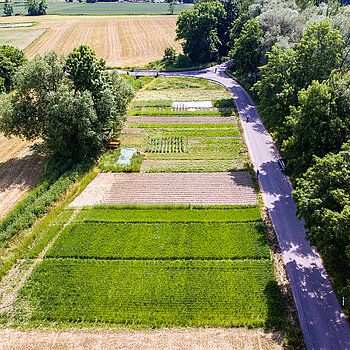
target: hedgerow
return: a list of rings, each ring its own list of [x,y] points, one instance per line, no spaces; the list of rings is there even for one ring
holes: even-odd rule
[[[205,207],[193,208],[188,207],[184,208],[171,207],[167,208],[160,208],[152,207],[145,209],[141,206],[136,206],[131,208],[119,207],[107,207],[81,210],[74,219],[74,223],[81,222],[113,222],[117,223],[130,222],[204,222],[208,223],[213,222],[238,222],[261,221],[261,216],[259,208],[254,206],[242,208],[214,208],[206,209]]]
[[[259,327],[268,325],[280,329],[284,322],[283,304],[280,290],[275,281],[273,265],[270,260],[263,259],[255,260],[223,260],[219,261],[193,260],[158,261],[154,260],[117,260],[69,259],[44,259],[34,270],[19,293],[17,304],[17,310],[32,308],[31,320],[100,321],[120,323],[132,325],[138,324],[150,327],[181,326],[187,327],[194,326],[238,326]]]

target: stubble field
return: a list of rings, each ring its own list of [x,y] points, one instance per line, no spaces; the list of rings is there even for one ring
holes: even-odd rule
[[[179,52],[181,48],[179,42],[175,41],[176,16],[90,16],[86,17],[78,16],[42,16],[39,23],[33,26],[31,30],[41,30],[46,32],[29,45],[25,51],[28,59],[53,49],[63,53],[69,52],[74,48],[82,44],[88,45],[95,50],[98,58],[104,58],[108,66],[132,66],[143,65],[153,60],[160,59],[163,55],[165,47],[172,46]],[[10,18],[5,22],[28,22],[29,18],[22,17]],[[10,30],[16,34],[28,31],[28,29],[18,28]],[[1,38],[1,28],[0,31],[0,45],[5,43]],[[7,41],[6,44],[16,44],[15,40],[13,43]],[[0,23],[4,23],[6,19],[1,19]]]

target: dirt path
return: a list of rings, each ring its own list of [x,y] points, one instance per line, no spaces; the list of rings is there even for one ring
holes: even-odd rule
[[[0,220],[4,217],[9,210],[14,207],[19,200],[23,198],[25,194],[37,184],[42,175],[46,158],[30,149],[32,143],[16,138],[7,139],[0,133]]]
[[[24,331],[9,329],[0,330],[0,337],[1,341],[0,348],[3,350],[26,350],[37,349],[44,350],[48,349],[91,350],[107,350],[111,349],[136,350],[151,350],[174,349],[185,350],[189,349],[232,350],[282,350],[282,338],[280,334],[266,333],[260,329],[253,329],[237,328],[233,329],[215,328],[189,328],[185,329],[168,329],[139,331],[129,330],[114,331],[110,330],[88,330],[84,329],[67,331],[39,330],[26,330]]]

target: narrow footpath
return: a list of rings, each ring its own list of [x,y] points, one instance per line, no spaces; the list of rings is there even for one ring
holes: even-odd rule
[[[292,198],[292,187],[288,178],[281,172],[277,163],[280,156],[272,138],[265,128],[254,104],[247,92],[236,82],[224,73],[228,63],[220,65],[199,71],[168,73],[159,73],[160,76],[178,76],[202,78],[214,81],[226,87],[233,95],[243,126],[246,141],[250,155],[256,170],[259,170],[259,181],[263,194],[263,198],[277,235],[290,282],[293,295],[296,304],[307,349],[324,350],[343,350],[350,349],[350,327],[341,308],[321,259],[316,249],[305,238],[304,222],[297,219],[296,214],[296,206]],[[154,72],[134,72],[131,74],[144,75],[154,75]],[[250,115],[249,121],[245,118]]]

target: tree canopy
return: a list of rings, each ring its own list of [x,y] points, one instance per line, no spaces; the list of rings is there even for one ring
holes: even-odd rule
[[[20,66],[26,62],[26,58],[24,52],[12,46],[6,45],[1,45],[0,48],[0,92],[8,92],[12,89],[14,76],[15,73]]]
[[[111,75],[102,73],[97,67],[101,67],[101,62],[96,59],[94,52],[84,46],[73,52],[66,60],[55,52],[49,52],[42,57],[37,56],[17,71],[15,82],[15,91],[2,106],[2,117],[0,121],[0,130],[8,136],[13,135],[23,137],[30,140],[40,137],[44,140],[48,149],[53,152],[55,156],[62,158],[82,159],[89,152],[101,148],[110,134],[114,131],[120,129],[123,122],[127,104],[133,95],[131,88],[115,74]],[[78,72],[81,67],[81,74],[85,73],[85,77],[74,75],[70,72]],[[67,75],[65,70],[68,65],[72,69]],[[76,55],[77,51],[82,54],[77,59]],[[76,59],[72,61],[72,54]]]

